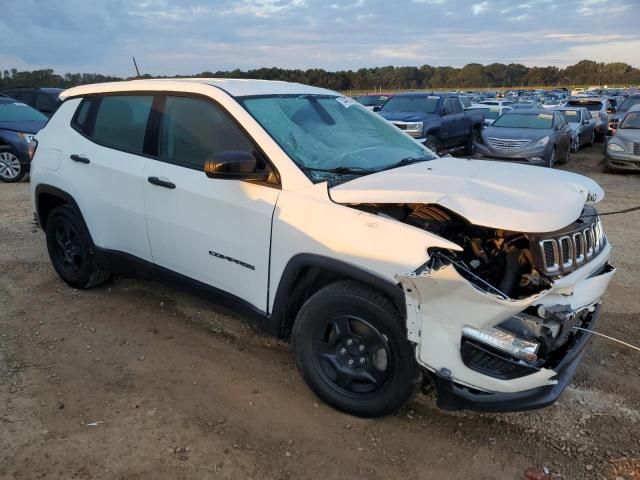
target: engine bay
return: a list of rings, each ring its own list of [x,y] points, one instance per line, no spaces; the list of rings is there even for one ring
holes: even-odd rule
[[[368,204],[355,207],[373,214],[387,217],[430,232],[458,244],[463,248],[463,252],[439,251],[432,248],[429,252],[433,268],[440,262],[446,264],[453,263],[461,275],[482,290],[490,290],[505,298],[521,299],[526,298],[552,286],[551,279],[543,275],[537,265],[531,247],[531,238],[525,233],[492,229],[473,225],[458,215],[438,205],[412,204],[391,205],[387,204]]]

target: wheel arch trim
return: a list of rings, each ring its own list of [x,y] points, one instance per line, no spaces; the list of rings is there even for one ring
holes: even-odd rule
[[[67,192],[57,187],[47,184],[38,184],[34,191],[36,215],[39,226],[42,230],[46,230],[46,219],[43,218],[40,211],[40,197],[44,194],[55,196],[63,200],[77,211],[80,217],[81,222],[89,234],[90,241],[93,247],[93,241],[87,224],[80,208],[74,197]]]
[[[400,285],[363,268],[359,266],[330,257],[315,254],[303,253],[293,256],[287,263],[280,278],[270,313],[271,330],[277,337],[284,337],[287,320],[287,309],[290,297],[296,285],[296,280],[301,271],[306,268],[319,268],[325,271],[337,274],[363,283],[382,292],[393,302],[402,316],[406,318],[406,306],[404,293]]]

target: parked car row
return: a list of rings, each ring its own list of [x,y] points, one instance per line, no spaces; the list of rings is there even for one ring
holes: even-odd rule
[[[640,104],[640,94],[632,91],[606,90],[574,91],[572,96],[567,89],[555,89],[550,91],[511,91],[504,93],[437,93],[411,92],[399,94],[378,94],[355,98],[415,139],[423,143],[434,152],[441,153],[462,149],[465,155],[553,167],[557,163],[567,162],[571,152],[576,152],[585,146],[592,146],[596,140],[606,140],[616,133],[617,128],[627,111]],[[614,156],[621,157],[615,150],[623,146],[618,142],[606,142],[608,155],[607,168],[611,170],[634,170],[627,163],[625,167],[612,163]]]

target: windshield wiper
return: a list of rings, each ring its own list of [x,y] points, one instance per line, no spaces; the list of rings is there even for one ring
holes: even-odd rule
[[[433,160],[433,158],[425,156],[423,157],[406,157],[397,162],[390,165],[384,167],[377,171],[384,171],[404,166],[416,163]]]
[[[347,167],[343,166],[327,169],[311,167],[306,167],[305,165],[304,169],[309,171],[326,173],[343,174],[365,175],[369,174],[377,172],[360,167]]]

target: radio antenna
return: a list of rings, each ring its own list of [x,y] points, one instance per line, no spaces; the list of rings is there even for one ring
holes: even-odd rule
[[[135,57],[132,57],[134,65],[138,79],[140,76],[140,74]]]

